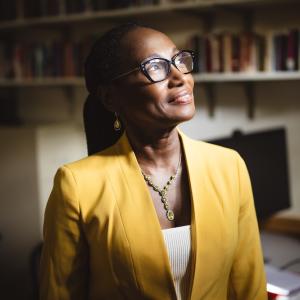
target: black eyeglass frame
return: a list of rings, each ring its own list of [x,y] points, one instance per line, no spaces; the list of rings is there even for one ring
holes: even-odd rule
[[[114,81],[120,78],[130,74],[137,70],[139,70],[148,78],[150,82],[155,83],[160,82],[166,79],[169,75],[171,71],[171,65],[172,65],[183,74],[188,74],[193,72],[196,54],[193,50],[181,50],[177,53],[169,60],[165,58],[159,57],[152,57],[144,61],[137,67],[131,70],[121,74],[112,79],[112,81]],[[157,81],[152,79],[148,73],[146,69],[146,64],[152,60],[154,59],[159,59],[164,61],[168,63],[168,70],[165,78]],[[192,70],[188,72],[181,72],[175,63],[175,59],[181,54],[184,52],[186,52],[190,54],[192,58],[193,64]]]

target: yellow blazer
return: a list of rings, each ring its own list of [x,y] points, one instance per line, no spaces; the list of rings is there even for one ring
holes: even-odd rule
[[[88,300],[150,299],[161,300],[176,299],[176,295],[169,261],[160,226],[150,194],[142,176],[138,163],[125,134],[116,144],[101,152],[60,168],[55,177],[53,189],[46,208],[44,226],[44,244],[41,262],[40,299],[45,300]],[[188,170],[192,205],[191,231],[192,235],[192,264],[189,300],[223,300],[228,299],[251,300],[267,300],[264,269],[256,217],[249,178],[245,164],[235,151],[203,142],[193,140],[180,133]]]

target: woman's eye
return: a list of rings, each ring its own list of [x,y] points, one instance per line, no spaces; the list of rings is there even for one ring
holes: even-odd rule
[[[179,58],[178,59],[176,63],[178,65],[184,65],[186,63],[187,59],[188,58],[184,56]]]
[[[161,66],[158,64],[153,64],[149,66],[148,71],[153,72],[153,71],[157,71],[161,69]]]

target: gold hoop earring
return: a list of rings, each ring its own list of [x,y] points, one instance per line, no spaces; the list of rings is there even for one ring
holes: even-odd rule
[[[121,129],[121,123],[116,112],[115,113],[115,118],[116,118],[113,125],[114,126],[114,130],[116,131],[120,131]]]

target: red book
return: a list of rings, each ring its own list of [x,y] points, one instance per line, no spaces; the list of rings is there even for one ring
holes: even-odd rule
[[[64,45],[64,72],[63,76],[72,77],[76,75],[75,72],[74,60],[73,53],[73,46],[71,42],[65,42]]]
[[[224,72],[224,46],[223,42],[222,35],[218,35],[219,47],[219,56],[220,68],[220,72]]]
[[[255,43],[254,34],[252,33],[242,33],[240,37],[240,61],[239,59],[240,67],[240,71],[243,72],[248,72],[256,70],[256,47]]]

